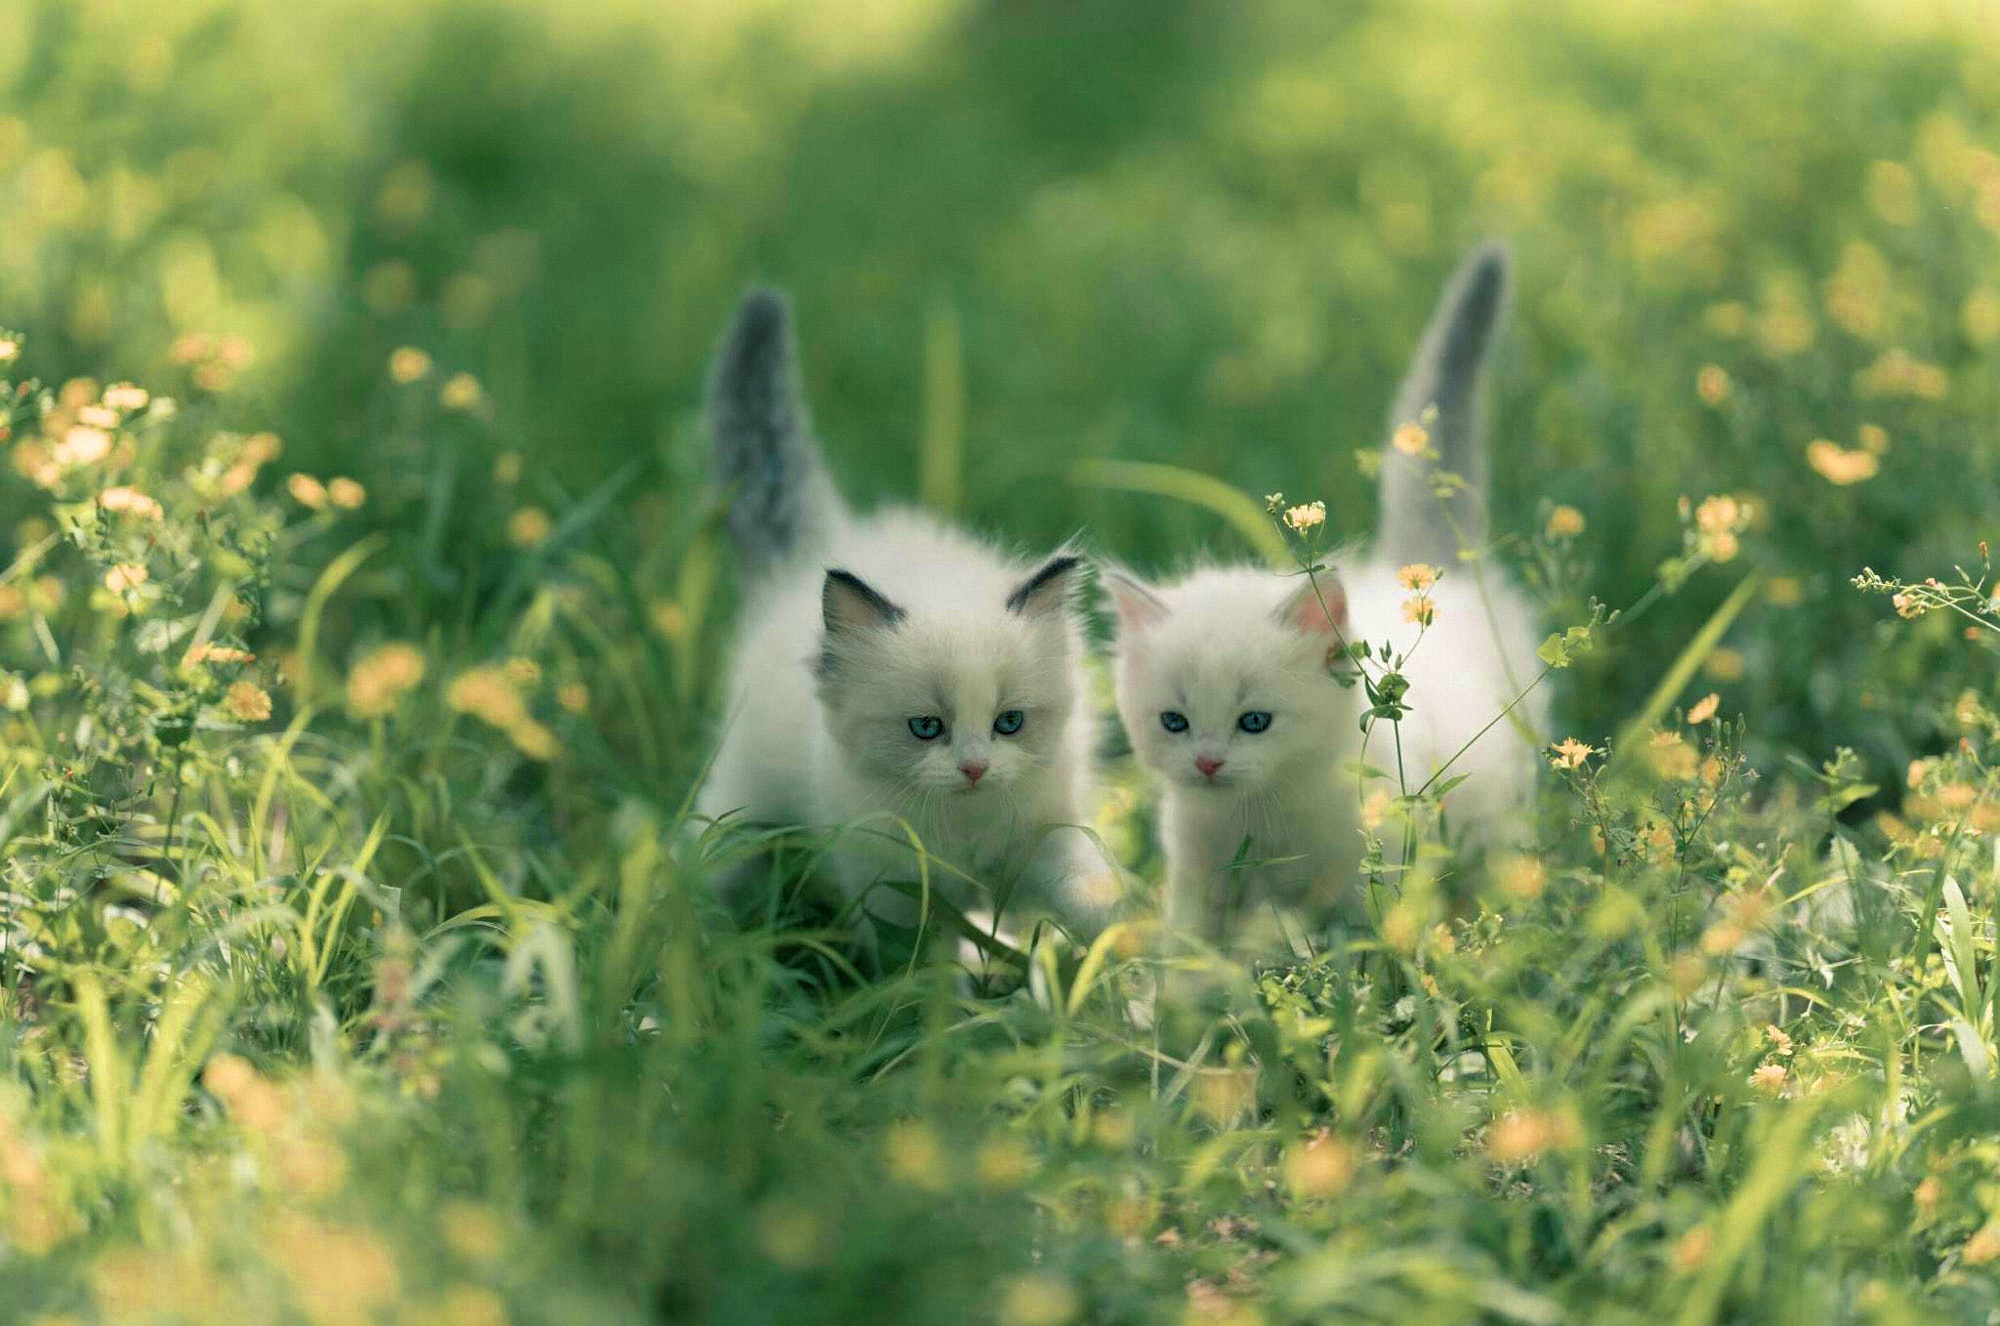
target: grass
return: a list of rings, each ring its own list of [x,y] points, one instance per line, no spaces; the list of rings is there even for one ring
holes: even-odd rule
[[[8,561],[0,596],[0,1321],[54,1322],[1093,1321],[1976,1321],[2000,1310],[1994,620],[1986,561],[2000,221],[1990,34],[1973,22],[1842,4],[1603,9],[1599,5],[1103,7],[1086,41],[1062,7],[879,5],[867,26],[818,24],[810,11],[505,4],[48,4],[0,16],[0,319],[26,332],[9,377]],[[1494,385],[1501,565],[1549,607],[1560,726],[1540,802],[1532,851],[1473,876],[1438,845],[1430,800],[1377,826],[1421,845],[1408,872],[1375,866],[1373,920],[1295,963],[1251,969],[1157,930],[1146,789],[1116,757],[1100,833],[1131,868],[1115,924],[965,972],[947,911],[858,971],[840,919],[788,904],[757,928],[725,921],[710,883],[746,841],[688,821],[734,601],[694,413],[710,338],[744,283],[779,278],[797,292],[817,420],[855,493],[906,493],[1027,542],[1074,535],[1147,570],[1210,550],[1275,559],[1286,545],[1254,494],[1323,498],[1341,536],[1366,528],[1374,490],[1355,472],[1442,272],[1482,233],[1514,241],[1520,291]],[[786,884],[825,845],[783,834]]]

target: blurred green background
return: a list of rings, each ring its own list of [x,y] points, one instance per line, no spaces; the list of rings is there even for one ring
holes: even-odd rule
[[[594,522],[586,538],[664,580],[703,501],[698,406],[706,357],[733,300],[753,280],[780,283],[796,297],[813,406],[844,484],[859,498],[930,496],[984,527],[1042,545],[1088,526],[1098,546],[1150,568],[1237,546],[1206,513],[1066,482],[1079,456],[1171,461],[1261,492],[1325,498],[1342,533],[1366,534],[1374,498],[1351,453],[1377,443],[1396,378],[1458,253],[1482,235],[1506,236],[1518,255],[1517,302],[1494,375],[1497,530],[1525,537],[1557,501],[1587,514],[1588,589],[1615,606],[1635,599],[1681,542],[1677,500],[1724,492],[1760,499],[1743,547],[1572,673],[1565,723],[1588,738],[1607,732],[1748,569],[1771,579],[1708,668],[1764,755],[1857,743],[1880,765],[1943,739],[1911,683],[1964,658],[1942,613],[1882,649],[1881,608],[1845,583],[1863,565],[1920,575],[1968,558],[1990,524],[2000,311],[2000,23],[1975,3],[1190,2],[641,0],[13,0],[0,15],[0,321],[29,333],[29,363],[172,384],[286,440],[285,469],[355,474],[371,486],[370,518],[446,549],[500,538],[492,506],[451,502],[506,451],[525,457],[524,496],[560,516],[607,479],[626,519]],[[435,360],[421,390],[468,371],[484,386],[477,411],[416,411],[385,365],[405,345]],[[1814,439],[1877,460],[1869,478],[1835,484],[1807,462]],[[924,437],[947,443],[962,423],[963,468],[920,476]],[[439,592],[469,570],[439,552]]]

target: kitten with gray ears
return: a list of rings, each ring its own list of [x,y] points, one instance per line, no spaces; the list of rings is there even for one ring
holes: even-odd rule
[[[709,392],[716,481],[734,496],[728,523],[743,571],[744,605],[727,692],[726,730],[696,807],[707,818],[842,829],[829,864],[843,891],[877,917],[912,925],[917,904],[879,882],[916,883],[921,865],[910,832],[932,858],[929,883],[963,911],[1007,905],[1009,918],[1093,911],[1085,884],[1105,875],[1083,830],[1093,813],[1092,716],[1083,669],[1084,642],[1075,602],[1087,567],[1067,549],[1031,565],[912,509],[856,515],[842,502],[822,462],[799,389],[786,304],[772,291],[747,295],[719,352]],[[743,894],[765,874],[750,867],[725,885],[739,914],[761,901]],[[962,880],[960,870],[987,887],[985,895]]]
[[[1360,920],[1361,790],[1353,765],[1362,750],[1363,693],[1336,680],[1337,656],[1352,640],[1388,645],[1408,659],[1401,670],[1411,683],[1400,735],[1405,778],[1413,791],[1470,741],[1449,772],[1469,776],[1447,799],[1452,831],[1485,846],[1509,839],[1524,822],[1536,779],[1535,746],[1523,730],[1540,731],[1545,704],[1539,691],[1514,710],[1525,722],[1488,725],[1539,674],[1535,611],[1489,567],[1483,595],[1459,553],[1480,546],[1485,532],[1487,462],[1481,416],[1483,366],[1506,300],[1505,250],[1489,243],[1472,253],[1448,287],[1399,393],[1390,428],[1428,417],[1432,457],[1384,448],[1380,531],[1368,557],[1336,556],[1333,569],[1309,579],[1246,566],[1206,568],[1159,588],[1118,572],[1105,577],[1119,616],[1116,703],[1136,756],[1164,785],[1159,828],[1168,866],[1165,911],[1169,925],[1243,947],[1266,947],[1270,935],[1251,937],[1281,909],[1301,914],[1308,924]],[[1413,563],[1443,568],[1444,578],[1428,591],[1435,615],[1427,630],[1405,617],[1400,569]],[[1395,767],[1394,732],[1379,723],[1366,756],[1372,765]],[[1467,481],[1442,502],[1434,489],[1437,465]]]

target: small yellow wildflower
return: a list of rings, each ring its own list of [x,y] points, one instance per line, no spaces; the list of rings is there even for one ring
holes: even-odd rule
[[[224,706],[232,716],[243,722],[263,722],[270,718],[272,711],[272,698],[261,686],[247,680],[240,680],[230,686],[225,695]]]
[[[947,1185],[946,1160],[943,1147],[934,1130],[919,1121],[902,1121],[889,1128],[884,1140],[885,1156],[890,1175],[907,1185],[929,1191],[940,1191]]]
[[[1303,1142],[1287,1149],[1283,1167],[1286,1185],[1297,1198],[1318,1199],[1337,1195],[1350,1185],[1357,1166],[1357,1154],[1351,1143],[1324,1130]]]
[[[1558,505],[1550,512],[1545,528],[1546,536],[1552,540],[1571,539],[1581,535],[1586,529],[1585,517],[1577,508],[1567,505]]]
[[[456,711],[472,714],[496,728],[507,729],[528,720],[527,708],[518,692],[501,669],[483,665],[463,673],[453,680],[446,693],[446,703]]]
[[[1284,506],[1284,497],[1282,492],[1273,492],[1265,496],[1266,511],[1274,514]]]
[[[479,380],[470,373],[460,372],[448,379],[440,391],[440,403],[448,409],[467,411],[477,408],[483,399],[483,393]]]
[[[1415,563],[1401,567],[1396,574],[1397,580],[1405,589],[1420,594],[1429,589],[1438,582],[1443,573],[1442,569],[1433,565],[1422,563]]]
[[[72,467],[97,464],[106,458],[112,450],[112,436],[105,429],[78,424],[68,429],[52,451],[52,458],[59,466]]]
[[[508,659],[504,665],[505,674],[510,682],[520,688],[531,688],[539,684],[542,675],[540,665],[531,658],[517,656]]]
[[[461,1199],[455,1199],[444,1204],[439,1213],[439,1228],[448,1247],[460,1258],[471,1263],[487,1263],[497,1260],[506,1249],[507,1229],[500,1217],[487,1207]]]
[[[205,642],[192,645],[184,654],[181,661],[182,668],[191,668],[206,664],[242,664],[254,661],[255,655],[249,651],[234,647],[217,645]]]
[[[1500,865],[1497,874],[1502,891],[1522,901],[1531,901],[1541,896],[1547,886],[1547,871],[1542,861],[1532,855],[1518,854],[1510,857]]]
[[[1424,455],[1430,443],[1430,435],[1424,427],[1413,421],[1401,425],[1394,430],[1391,441],[1393,448],[1402,454],[1415,457]]]
[[[1701,401],[1712,408],[1720,405],[1729,397],[1732,383],[1727,372],[1718,365],[1708,363],[1699,370],[1696,383],[1697,394]]]
[[[255,467],[261,466],[276,458],[282,452],[282,443],[276,434],[269,432],[260,432],[245,439],[238,457],[240,462]]]
[[[1596,748],[1573,738],[1568,738],[1552,747],[1551,762],[1555,768],[1562,770],[1574,770],[1582,768],[1590,756],[1598,753]]]
[[[105,389],[102,398],[103,405],[118,411],[128,412],[144,408],[151,399],[147,390],[129,383],[119,383]]]
[[[21,347],[20,338],[9,335],[0,335],[0,364],[12,363],[19,355]]]
[[[679,640],[687,630],[688,624],[687,614],[680,604],[671,600],[660,599],[652,602],[648,614],[649,624],[661,635],[671,640]]]
[[[1715,649],[1703,665],[1704,672],[1710,677],[1718,681],[1727,683],[1741,680],[1747,673],[1747,660],[1742,651],[1727,646]]]
[[[1867,480],[1877,475],[1879,464],[1876,455],[1867,450],[1847,450],[1822,437],[1808,444],[1806,454],[1809,465],[1827,481],[1837,486],[1850,486]]]
[[[1324,503],[1316,501],[1311,503],[1289,507],[1284,514],[1284,522],[1296,533],[1303,535],[1323,524],[1326,518],[1326,509]]]
[[[574,715],[581,715],[588,710],[590,702],[590,692],[583,682],[570,682],[560,687],[556,693],[557,702],[565,711]]]
[[[1511,1111],[1494,1120],[1487,1134],[1487,1150],[1492,1159],[1501,1164],[1519,1164],[1534,1160],[1549,1151],[1573,1146],[1580,1140],[1581,1128],[1574,1115],[1564,1110],[1546,1110],[1526,1108]]]
[[[98,497],[98,504],[107,511],[132,514],[150,520],[161,520],[164,514],[163,507],[154,499],[133,486],[119,486],[104,490]]]
[[[1686,720],[1689,724],[1698,726],[1707,722],[1714,717],[1719,707],[1719,695],[1711,692],[1687,711]]]
[[[1676,732],[1656,732],[1649,738],[1645,752],[1647,762],[1659,778],[1671,780],[1681,780],[1693,778],[1698,768],[1698,753]]]
[[[521,457],[516,452],[501,452],[495,459],[493,469],[493,481],[500,486],[512,486],[519,481],[522,469]]]
[[[419,684],[425,673],[426,661],[422,652],[412,644],[393,642],[379,647],[362,657],[349,673],[346,684],[346,699],[349,712],[358,719],[371,719],[384,716],[393,711],[401,697]]]
[[[1425,595],[1414,595],[1404,600],[1402,607],[1402,612],[1405,621],[1428,627],[1433,624],[1436,614],[1436,606],[1434,600]]]
[[[552,520],[540,507],[521,507],[511,514],[507,523],[507,534],[510,542],[521,548],[534,548],[547,539],[553,528]]]
[[[1982,1265],[2000,1258],[2000,1223],[1990,1222],[1983,1226],[1968,1239],[1961,1252],[1961,1260],[1968,1265]]]
[[[1706,1224],[1693,1226],[1675,1242],[1671,1255],[1673,1269],[1677,1274],[1685,1276],[1693,1273],[1706,1263],[1713,1248],[1714,1238],[1712,1230]]]
[[[1750,522],[1751,510],[1747,504],[1729,495],[1715,495],[1707,498],[1695,509],[1694,518],[1697,530],[1697,548],[1717,563],[1732,561],[1740,550],[1739,534]]]
[[[302,505],[313,510],[324,509],[329,502],[329,494],[325,486],[315,477],[302,473],[294,473],[287,479],[287,488],[291,496]]]
[[[1034,1168],[1034,1156],[1018,1138],[1003,1135],[992,1138],[979,1148],[975,1162],[977,1175],[983,1186],[996,1189],[1014,1188],[1025,1180]]]
[[[103,582],[106,589],[115,594],[122,594],[135,589],[149,581],[149,574],[145,565],[138,563],[121,563],[110,568],[105,574]]]
[[[1046,1272],[1030,1272],[1010,1277],[1004,1284],[998,1316],[1002,1326],[1064,1326],[1076,1317],[1081,1306],[1075,1292],[1063,1278]]]
[[[328,498],[332,505],[343,509],[352,510],[361,507],[366,501],[366,491],[363,485],[353,479],[345,477],[337,477],[328,482],[326,489]]]
[[[1886,430],[1880,426],[1872,423],[1864,423],[1857,429],[1857,437],[1862,449],[1876,456],[1885,455],[1889,448],[1889,436]]]
[[[1758,1090],[1773,1095],[1781,1094],[1786,1086],[1788,1074],[1786,1068],[1781,1064],[1773,1062],[1762,1065],[1750,1075],[1750,1084]]]
[[[415,382],[431,373],[432,358],[424,351],[415,347],[404,346],[393,351],[388,362],[388,371],[393,381],[406,385]]]

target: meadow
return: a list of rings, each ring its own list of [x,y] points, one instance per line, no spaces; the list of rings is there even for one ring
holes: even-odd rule
[[[2000,513],[2000,27],[1973,3],[1520,0],[1062,4],[888,0],[848,8],[770,0],[17,0],[0,11],[0,1321],[30,1323],[1113,1322],[1974,1322],[2000,1315],[2000,610],[1986,545]],[[1326,538],[1366,537],[1391,393],[1446,273],[1485,236],[1512,246],[1517,289],[1491,378],[1495,544],[1481,556],[1545,605],[1553,712],[1532,848],[1470,875],[1434,842],[1434,805],[1385,795],[1364,814],[1422,849],[1370,871],[1370,927],[1293,964],[1238,963],[1159,933],[1148,790],[1106,722],[1110,796],[1095,829],[1123,861],[1113,922],[968,975],[947,914],[859,971],[840,919],[800,909],[767,928],[732,925],[710,887],[737,844],[687,811],[713,743],[736,588],[700,419],[705,366],[733,302],[754,281],[792,293],[818,431],[854,499],[915,502],[1031,548],[1072,536],[1141,570],[1297,551],[1262,495],[1326,503]],[[1205,997],[1146,1016],[1158,988],[1192,972]]]

